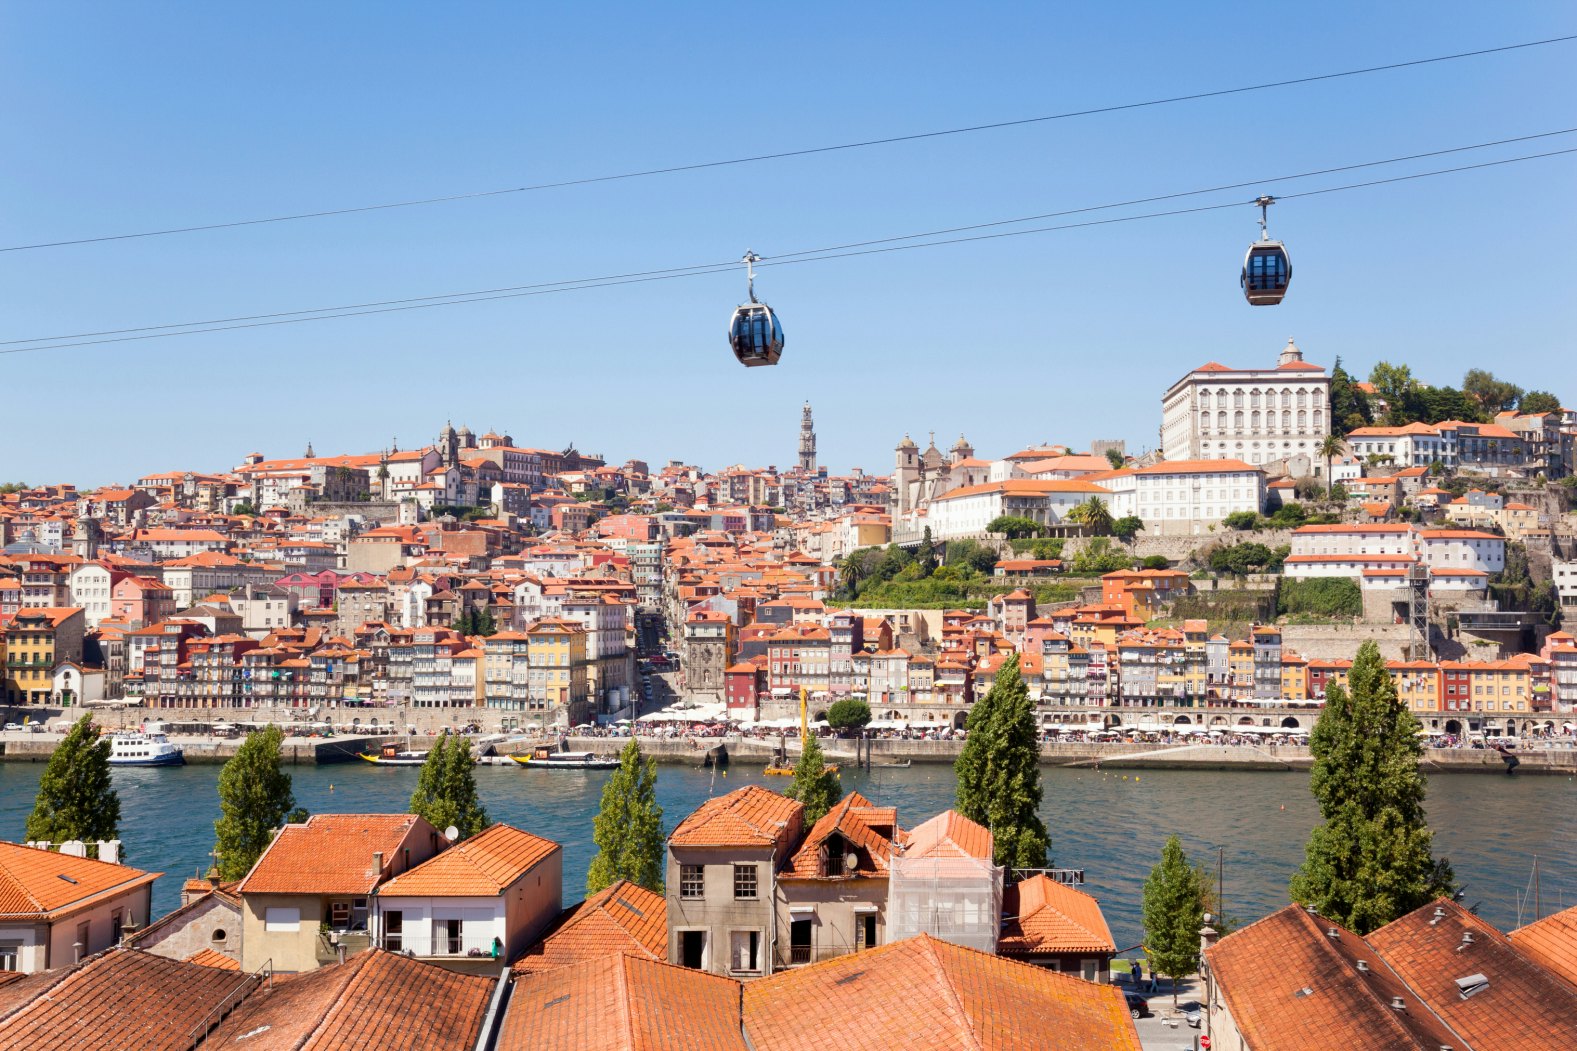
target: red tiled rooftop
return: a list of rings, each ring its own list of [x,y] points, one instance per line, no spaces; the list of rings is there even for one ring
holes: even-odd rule
[[[771,846],[786,838],[788,831],[800,824],[803,808],[801,804],[768,789],[752,785],[706,801],[679,824],[670,837],[670,844],[678,846]]]
[[[1098,902],[1094,897],[1075,888],[1058,883],[1043,874],[1038,874],[1009,888],[1004,898],[1004,912],[1009,918],[1001,933],[998,950],[1004,954],[1115,953],[1116,946]]]
[[[631,954],[655,960],[665,959],[667,951],[666,903],[663,896],[622,879],[565,911],[555,928],[521,957],[512,968],[517,974],[543,971],[618,954]]]
[[[398,848],[418,823],[435,836],[436,832],[423,819],[409,814],[387,814],[343,815],[321,814],[311,816],[305,824],[284,826],[238,888],[239,893],[367,895],[378,883],[381,875],[374,868],[374,855],[382,852],[385,869],[394,864]]]
[[[144,872],[138,869],[0,841],[0,916],[40,919],[110,892],[124,892],[153,881],[161,874]]]
[[[380,889],[381,896],[412,896],[497,897],[522,876],[562,848],[557,843],[502,823],[497,823],[385,883]]]
[[[1512,931],[1509,936],[1512,944],[1524,955],[1577,986],[1577,905]]]
[[[1138,1051],[1140,1044],[1120,990],[969,949],[922,935],[804,968],[789,970],[745,985],[743,995],[745,1030],[756,1051],[782,1051],[833,1047],[843,1051],[886,1051],[897,1046],[909,1051],[1030,1051],[1045,1048],[1087,1048],[1105,1051]],[[814,1025],[807,1025],[807,1012],[814,1010]]]

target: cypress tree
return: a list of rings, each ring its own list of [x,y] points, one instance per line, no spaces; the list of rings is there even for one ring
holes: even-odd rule
[[[588,893],[595,893],[623,878],[657,893],[664,892],[664,848],[663,811],[655,796],[656,760],[642,758],[637,740],[632,738],[621,752],[620,765],[604,785],[599,813],[594,820],[594,841],[598,849],[588,869],[587,882]]]
[[[1310,737],[1314,763],[1310,784],[1325,822],[1314,829],[1306,847],[1306,861],[1291,881],[1291,897],[1362,936],[1456,888],[1449,862],[1431,857],[1432,833],[1427,824],[1424,807],[1426,780],[1417,767],[1422,751],[1416,718],[1401,704],[1376,644],[1369,640],[1359,650],[1348,678],[1348,689],[1330,686],[1323,711]]]
[[[1039,744],[1034,709],[1019,669],[1019,657],[1013,653],[998,672],[990,692],[1000,694],[993,705],[988,732],[990,750],[987,756],[987,826],[993,833],[996,863],[1011,868],[1039,868],[1048,865],[1049,834],[1039,812],[1042,796],[1039,767]]]
[[[955,762],[955,809],[963,816],[981,825],[989,826],[988,758],[993,750],[991,735],[993,716],[1001,695],[996,686],[1002,681],[1000,670],[996,680],[984,697],[975,700],[965,721],[966,739]]]
[[[69,840],[93,841],[118,839],[120,802],[111,782],[109,759],[111,744],[92,724],[90,716],[84,716],[75,723],[52,755],[41,778],[34,809],[26,821],[26,838],[30,841],[46,841],[56,844]]]
[[[1153,971],[1171,979],[1174,1007],[1177,1000],[1177,979],[1194,973],[1198,966],[1200,947],[1199,931],[1203,925],[1204,897],[1198,873],[1189,863],[1177,836],[1173,835],[1166,840],[1160,861],[1152,870],[1144,885],[1142,907],[1146,951]]]
[[[824,754],[816,737],[810,736],[804,739],[802,751],[795,765],[792,786],[784,793],[804,806],[804,821],[807,828],[827,813],[844,796],[838,771],[828,770]]]
[[[217,782],[222,816],[215,822],[217,865],[220,878],[227,881],[240,879],[247,874],[271,841],[277,830],[287,821],[300,822],[306,819],[306,812],[295,807],[291,776],[281,769],[280,752],[284,734],[273,725],[250,735],[223,768]]]
[[[1039,769],[1039,747],[1034,712],[1014,653],[1000,667],[986,696],[976,701],[966,721],[967,737],[954,766],[957,783],[955,808],[964,816],[992,830],[996,863],[1010,867],[1037,868],[1047,865],[1050,837],[1038,811],[1042,798]]]
[[[474,764],[469,741],[461,737],[446,734],[439,737],[430,751],[418,775],[418,784],[411,798],[409,812],[422,817],[441,832],[452,825],[458,830],[460,840],[484,830],[489,822],[485,809],[479,801],[474,778]]]

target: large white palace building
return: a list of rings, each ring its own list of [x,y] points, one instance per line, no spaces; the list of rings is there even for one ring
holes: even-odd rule
[[[1168,461],[1239,460],[1255,466],[1282,466],[1271,473],[1320,474],[1325,464],[1317,449],[1330,430],[1330,378],[1323,367],[1305,362],[1301,352],[1290,339],[1273,369],[1234,369],[1211,361],[1185,375],[1163,394],[1161,437],[1163,458]]]

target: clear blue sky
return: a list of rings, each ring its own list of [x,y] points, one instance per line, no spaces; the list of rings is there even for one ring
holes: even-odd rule
[[[1294,252],[1295,284],[1281,308],[1248,308],[1236,287],[1242,252],[1257,231],[1251,208],[765,271],[758,290],[783,316],[789,345],[779,368],[746,370],[732,362],[722,332],[744,282],[733,274],[443,309],[0,358],[0,476],[96,484],[179,467],[229,468],[246,452],[359,451],[428,440],[448,418],[539,445],[705,464],[792,462],[801,401],[815,403],[823,463],[885,471],[901,434],[967,435],[986,456],[1034,442],[1126,438],[1133,450],[1154,444],[1162,389],[1201,362],[1267,363],[1291,335],[1317,363],[1406,359],[1425,380],[1453,384],[1473,364],[1576,400],[1577,156],[1288,203],[1272,210],[1272,228]],[[1341,3],[1314,5],[820,4],[9,4],[0,10],[0,243],[15,244],[477,190],[1022,117],[1462,51],[1577,31],[1570,3]],[[1310,86],[809,158],[446,205],[236,230],[0,255],[0,338],[18,338],[436,293],[730,259],[1089,205],[1577,125],[1577,45],[1567,44]]]

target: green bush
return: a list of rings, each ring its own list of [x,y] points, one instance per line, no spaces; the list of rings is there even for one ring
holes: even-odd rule
[[[832,729],[862,728],[872,720],[872,713],[867,701],[855,698],[844,698],[833,703],[827,710],[826,720]]]
[[[1349,578],[1314,578],[1299,580],[1283,580],[1279,589],[1278,612],[1286,616],[1310,616],[1330,619],[1339,618],[1351,619],[1361,617],[1363,612],[1362,592],[1357,582]]]
[[[1222,522],[1226,527],[1237,530],[1253,530],[1258,528],[1260,524],[1260,514],[1250,511],[1240,511],[1228,514]]]

